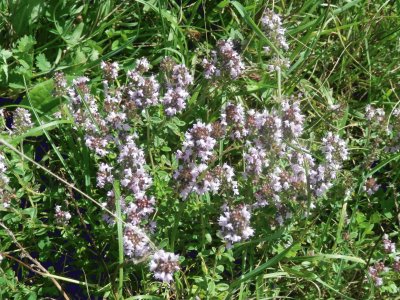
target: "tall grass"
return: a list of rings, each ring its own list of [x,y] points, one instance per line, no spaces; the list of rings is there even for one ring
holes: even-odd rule
[[[274,298],[315,299],[393,299],[398,295],[400,279],[396,266],[397,251],[386,253],[382,239],[388,234],[388,239],[397,245],[400,221],[398,185],[400,174],[397,168],[400,156],[396,148],[399,117],[400,3],[393,1],[225,1],[161,1],[49,1],[0,1],[0,94],[4,117],[0,143],[10,181],[0,202],[0,299],[90,298],[127,299],[264,299]],[[293,210],[292,217],[279,226],[274,221],[278,211],[270,205],[252,214],[250,225],[255,231],[255,235],[227,248],[219,229],[220,207],[227,199],[233,203],[251,203],[257,187],[245,179],[239,179],[240,196],[207,193],[182,200],[174,174],[181,162],[174,155],[182,146],[186,134],[198,120],[208,123],[218,122],[228,102],[241,104],[247,110],[278,109],[284,95],[300,95],[300,107],[305,117],[304,134],[296,140],[319,162],[326,159],[321,151],[322,138],[332,131],[347,143],[349,154],[331,189],[313,205],[312,190],[308,189],[305,199],[286,199]],[[54,74],[64,71],[69,85],[80,76],[90,77],[90,90],[102,109],[104,101],[100,62],[115,61],[120,64],[120,76],[114,85],[121,86],[126,82],[125,72],[134,68],[138,59],[145,56],[153,67],[152,74],[162,74],[160,64],[166,55],[185,65],[194,79],[185,111],[172,118],[166,117],[162,105],[130,115],[132,130],[138,134],[137,145],[145,150],[146,170],[154,180],[150,190],[158,203],[146,226],[157,222],[151,247],[179,254],[180,271],[175,273],[171,284],[156,281],[149,270],[149,256],[134,262],[125,256],[123,240],[125,221],[120,182],[113,182],[115,201],[114,206],[103,206],[107,199],[106,190],[96,187],[98,165],[103,160],[85,145],[85,130],[75,123],[69,108],[70,97],[54,95]],[[219,40],[232,40],[245,65],[244,73],[236,80],[217,81],[204,79],[202,61],[210,57]],[[234,166],[237,179],[246,169],[243,157],[245,145],[226,139],[218,141],[212,167],[226,163]],[[262,28],[261,18],[266,8],[281,14],[290,48],[287,53],[274,44]],[[33,127],[18,135],[8,133],[16,107],[27,108],[32,115]],[[268,71],[268,57],[264,53],[263,46],[269,46],[271,55],[289,58],[290,67],[281,71]],[[57,224],[54,211],[56,204],[73,215],[68,225]],[[366,109],[368,105],[382,109],[386,115],[381,119],[367,120]],[[378,285],[372,271],[380,262],[390,269],[378,273],[384,282]],[[367,193],[371,177],[379,187],[376,192]],[[105,160],[115,162],[118,154],[112,152]],[[104,213],[112,220],[111,226],[102,220]],[[133,195],[127,195],[126,203],[134,202]]]

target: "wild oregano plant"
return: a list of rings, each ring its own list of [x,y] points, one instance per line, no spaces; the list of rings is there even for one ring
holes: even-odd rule
[[[258,111],[253,110],[245,111],[243,104],[226,103],[218,120],[210,125],[199,120],[185,133],[182,149],[175,152],[178,168],[173,175],[182,201],[187,200],[191,194],[221,194],[225,197],[218,222],[221,235],[228,247],[237,242],[248,240],[255,232],[250,226],[251,212],[266,206],[273,207],[276,211],[275,221],[282,226],[285,220],[291,218],[295,202],[322,196],[331,185],[348,154],[344,141],[330,132],[323,140],[322,151],[327,161],[322,164],[317,164],[306,148],[296,140],[302,136],[304,118],[299,107],[299,98],[283,98],[278,96],[281,107],[277,109]],[[102,62],[103,78],[103,95],[96,96],[91,94],[88,77],[80,77],[72,81],[72,87],[67,88],[62,74],[57,74],[55,83],[57,94],[63,87],[68,96],[70,112],[76,124],[84,133],[85,145],[106,162],[100,162],[97,177],[97,187],[106,189],[107,201],[103,204],[110,210],[115,210],[115,192],[112,187],[114,180],[120,181],[122,188],[120,199],[125,222],[124,239],[124,254],[135,261],[151,256],[155,249],[149,236],[156,231],[154,222],[150,222],[149,218],[155,210],[156,200],[145,193],[154,183],[148,171],[143,149],[136,144],[137,135],[134,131],[141,120],[140,114],[151,117],[151,108],[162,104],[167,118],[184,110],[189,93],[187,89],[193,82],[193,77],[185,66],[175,63],[172,58],[166,56],[161,63],[162,75],[149,74],[150,65],[146,58],[137,59],[135,68],[126,73],[126,84],[119,84],[118,79],[119,64]],[[230,40],[222,40],[217,43],[217,49],[211,52],[212,60],[203,59],[205,79],[236,80],[246,68],[241,57]],[[150,264],[156,278],[168,282],[172,281],[172,272],[179,269],[176,254],[157,251]],[[236,164],[244,166],[245,172],[235,176],[235,169],[226,163],[219,165],[215,160],[218,155],[214,149],[220,143],[227,149],[233,146],[244,150],[243,158]],[[280,47],[287,49],[279,16],[267,11],[261,20]],[[249,185],[255,193],[254,199],[246,199],[245,203],[234,201],[240,195],[238,183],[235,178],[240,176],[241,185]],[[165,94],[160,96],[160,84],[156,77],[164,79]],[[116,158],[107,162],[107,158],[112,152]],[[105,220],[112,225],[114,220],[105,215]],[[220,154],[219,160],[227,159],[228,155]],[[129,196],[134,200],[128,203],[124,200]],[[280,71],[280,66],[270,69]],[[311,206],[316,205],[312,199]]]
[[[223,35],[208,29],[213,37],[193,51],[192,61],[178,54],[182,47],[118,60],[107,55],[81,76],[69,71],[67,66],[53,73],[51,96],[59,106],[46,114],[32,105],[29,88],[25,87],[29,105],[2,109],[4,129],[0,142],[3,146],[0,158],[0,275],[0,297],[29,298],[41,297],[135,299],[246,299],[272,297],[318,298],[387,296],[396,294],[400,267],[396,245],[398,224],[393,223],[397,202],[389,202],[399,195],[395,186],[398,176],[393,167],[398,157],[398,107],[391,102],[356,105],[325,92],[324,80],[320,90],[310,87],[310,83],[320,84],[316,69],[295,69],[304,62],[296,61],[299,49],[294,35],[303,28],[274,12],[274,5],[264,5],[251,16],[238,1],[217,4],[219,8],[231,7],[256,34],[244,27]],[[327,291],[310,291],[309,281]],[[325,30],[312,32],[317,38],[330,33]],[[320,101],[321,94],[328,99],[327,103]],[[196,41],[196,34],[191,32],[191,40]],[[164,18],[169,9],[160,14]],[[361,287],[351,292],[353,286]]]

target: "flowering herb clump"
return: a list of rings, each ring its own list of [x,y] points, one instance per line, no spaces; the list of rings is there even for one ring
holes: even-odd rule
[[[113,186],[115,181],[119,181],[122,189],[118,199],[125,223],[123,238],[124,252],[126,256],[134,262],[138,262],[146,258],[157,250],[149,237],[154,231],[155,223],[149,219],[156,209],[156,197],[147,194],[154,181],[149,173],[144,150],[137,143],[139,136],[132,129],[136,123],[140,121],[138,115],[157,105],[166,104],[166,115],[170,116],[182,111],[185,107],[184,103],[189,95],[187,89],[193,80],[187,69],[184,65],[172,64],[170,72],[166,72],[167,91],[162,102],[159,92],[160,86],[154,74],[147,77],[146,73],[150,70],[150,64],[146,58],[137,59],[135,68],[126,73],[127,81],[125,85],[120,86],[116,83],[120,64],[104,62],[100,65],[103,72],[103,91],[104,103],[100,106],[88,85],[90,79],[86,77],[80,77],[72,81],[72,86],[67,88],[67,93],[70,100],[69,108],[78,130],[82,129],[85,133],[85,145],[95,153],[99,159],[96,182],[97,187],[105,190],[107,201],[103,202],[102,208],[111,212],[116,210],[116,198]],[[71,217],[56,207],[57,218],[65,224]],[[115,223],[114,219],[106,212],[102,218],[112,227]],[[179,269],[174,257],[170,257],[176,266],[169,268],[171,272]],[[165,277],[158,275],[154,277],[169,282],[172,275]],[[172,95],[173,100],[164,100]],[[173,112],[172,105],[178,105]],[[57,80],[63,76],[57,74]],[[110,160],[110,154],[116,158]],[[183,97],[179,100],[176,96]]]
[[[104,1],[83,1],[78,5],[69,0],[56,4],[36,5],[33,13],[26,13],[22,3],[2,5],[2,20],[0,48],[0,122],[3,126],[0,137],[0,299],[237,299],[303,298],[394,299],[400,292],[400,255],[398,250],[400,211],[399,165],[400,159],[400,94],[398,87],[400,55],[396,28],[400,28],[399,9],[392,1],[362,5],[357,1],[336,1],[331,5],[309,1],[270,1],[264,5],[251,1]],[[27,28],[14,20],[26,19]]]

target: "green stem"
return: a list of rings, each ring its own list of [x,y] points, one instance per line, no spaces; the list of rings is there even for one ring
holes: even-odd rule
[[[123,238],[121,213],[120,192],[120,186],[118,181],[114,181],[113,188],[114,186],[114,191],[116,210],[117,216],[116,223],[117,221],[118,239],[118,243],[119,265],[119,281],[117,299],[123,299],[122,293],[123,287],[123,267],[124,259]]]
[[[174,225],[172,232],[170,244],[171,251],[174,251],[175,247],[175,245],[178,229],[179,223],[181,219],[181,215],[183,214],[183,208],[184,202],[180,201],[178,207],[178,211],[175,218]]]
[[[151,144],[152,144],[151,135],[151,123],[150,116],[148,110],[145,111],[147,122],[147,126],[146,130],[147,134],[147,140],[149,155],[152,167],[152,170],[154,173],[155,169],[155,165],[153,159],[152,153],[152,149]]]
[[[278,96],[280,102],[282,98],[282,94],[281,79],[281,70],[279,69],[277,70],[278,84]]]
[[[203,252],[205,249],[205,236],[206,232],[205,223],[205,218],[204,218],[202,201],[197,196],[198,205],[199,203],[200,208],[201,224],[201,248]]]

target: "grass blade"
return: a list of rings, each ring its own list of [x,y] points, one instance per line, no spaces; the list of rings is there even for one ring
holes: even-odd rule
[[[290,249],[295,245],[293,244],[287,248],[280,253],[269,260],[255,269],[251,271],[246,274],[241,278],[240,279],[233,282],[230,286],[230,290],[232,291],[233,289],[241,284],[254,278],[268,268],[275,265],[276,264],[283,259],[290,250]]]
[[[116,208],[117,218],[116,220],[117,224],[118,236],[118,249],[119,265],[118,263],[119,271],[119,279],[118,292],[118,296],[122,296],[123,284],[123,265],[124,259],[123,238],[123,229],[121,215],[120,190],[120,188],[119,181],[114,181],[114,193]]]

